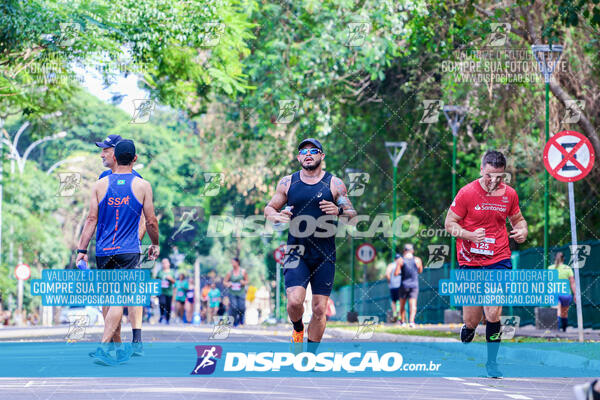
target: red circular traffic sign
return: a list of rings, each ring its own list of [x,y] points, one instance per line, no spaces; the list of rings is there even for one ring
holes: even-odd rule
[[[372,245],[368,243],[364,243],[360,245],[359,245],[356,251],[356,255],[357,259],[363,263],[367,264],[371,262],[375,259],[376,255],[376,251],[373,245]]]
[[[594,160],[595,156],[593,147],[589,139],[579,132],[565,130],[554,135],[546,144],[544,150],[544,166],[551,175],[558,180],[564,182],[573,182],[584,178],[591,170],[594,164]]]
[[[23,281],[29,279],[31,275],[31,270],[28,264],[18,264],[15,268],[14,274],[15,273],[16,278]]]

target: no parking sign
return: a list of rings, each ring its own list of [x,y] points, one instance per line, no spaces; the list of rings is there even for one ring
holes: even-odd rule
[[[577,253],[577,238],[576,227],[575,204],[573,182],[583,179],[591,170],[594,164],[595,157],[594,150],[590,141],[582,134],[578,132],[565,130],[558,133],[551,138],[546,144],[544,151],[544,165],[548,172],[556,179],[563,182],[568,182],[569,209],[571,230],[571,258],[575,257],[573,265],[574,271],[576,292],[575,292],[577,312],[579,342],[583,342],[583,318],[581,304],[581,297],[579,267]]]
[[[564,182],[572,182],[577,181],[585,177],[591,170],[594,164],[595,154],[591,142],[582,134],[578,132],[565,130],[558,133],[551,138],[546,144],[544,151],[544,163],[545,167],[552,176],[558,180]]]

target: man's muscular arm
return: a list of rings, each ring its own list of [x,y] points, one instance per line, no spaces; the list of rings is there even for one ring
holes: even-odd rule
[[[88,214],[78,245],[78,249],[87,250],[90,241],[96,228],[98,220],[98,208],[97,187],[97,183],[95,183],[92,189],[92,193],[90,197],[90,206]],[[76,263],[83,259],[87,262],[88,261],[87,254],[77,253]]]
[[[274,195],[265,208],[264,215],[267,219],[273,222],[289,222],[292,215],[292,212],[286,210],[280,211],[287,202],[287,193],[291,183],[291,176],[287,175],[281,179],[278,184]]]
[[[522,243],[526,240],[528,233],[528,226],[524,218],[520,212],[519,212],[513,216],[509,216],[509,220],[513,228],[510,233],[510,238],[512,238],[518,243]]]
[[[479,228],[473,232],[463,229],[459,223],[462,219],[462,218],[449,209],[445,221],[445,228],[448,233],[452,236],[458,238],[471,241],[477,243],[482,242],[485,236],[485,232],[483,228]]]
[[[350,219],[354,217],[358,214],[354,209],[348,197],[346,187],[342,180],[336,177],[332,177],[332,192],[335,203],[329,202],[324,200],[320,202],[320,209],[329,215],[338,215]],[[339,215],[339,208],[342,207],[343,213]]]

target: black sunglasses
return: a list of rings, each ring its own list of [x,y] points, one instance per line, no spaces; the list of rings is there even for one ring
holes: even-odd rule
[[[299,150],[299,154],[302,155],[306,155],[310,153],[311,155],[315,155],[321,153],[321,152],[319,149],[315,148],[311,148],[309,149],[303,149]]]

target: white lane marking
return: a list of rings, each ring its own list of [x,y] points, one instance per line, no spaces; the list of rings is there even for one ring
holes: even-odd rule
[[[28,387],[32,385],[33,383],[33,381],[29,381],[29,383],[28,381],[26,385],[25,383],[25,387]]]
[[[507,394],[505,395],[513,399],[520,400],[532,400],[531,398],[523,395],[517,394],[515,395],[511,394]]]
[[[485,385],[483,385],[478,383],[474,383],[467,382],[463,383],[465,385],[472,386],[476,386],[480,387]]]
[[[464,381],[464,379],[456,377],[445,377],[443,378],[449,380],[454,381]]]
[[[492,392],[504,392],[503,390],[492,388],[482,388],[482,390],[484,390]]]

